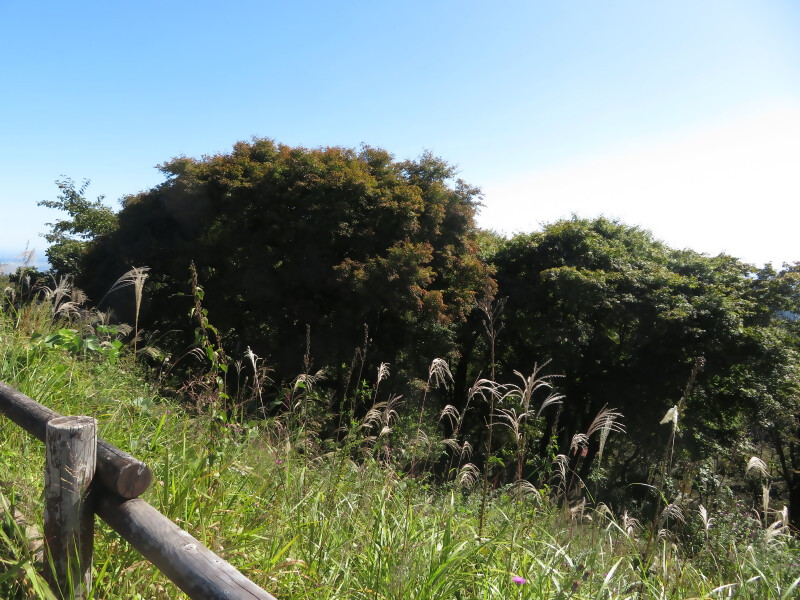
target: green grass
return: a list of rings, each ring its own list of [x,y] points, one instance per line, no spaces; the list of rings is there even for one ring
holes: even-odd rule
[[[97,417],[102,437],[149,463],[155,477],[145,499],[276,597],[284,599],[498,599],[771,598],[785,600],[799,596],[800,556],[796,542],[784,534],[772,535],[756,521],[746,522],[747,508],[723,497],[714,499],[711,525],[706,531],[695,504],[685,504],[682,523],[674,518],[651,531],[646,518],[644,528],[600,506],[574,512],[553,502],[545,491],[509,487],[491,491],[480,538],[481,481],[466,489],[456,482],[436,484],[421,473],[413,477],[393,463],[387,464],[380,442],[355,422],[340,448],[326,448],[309,428],[299,428],[297,415],[263,421],[227,421],[208,404],[201,415],[186,402],[162,398],[150,375],[124,353],[114,365],[102,353],[45,345],[43,336],[68,325],[80,331],[81,323],[54,317],[48,304],[7,306],[0,311],[0,379],[60,413]],[[182,594],[108,527],[97,524],[93,598],[180,598]],[[0,419],[0,503],[17,506],[29,519],[41,525],[44,447],[6,419]],[[24,535],[6,513],[0,535],[0,595],[4,598],[47,598],[47,586],[37,573],[43,568],[28,548]]]

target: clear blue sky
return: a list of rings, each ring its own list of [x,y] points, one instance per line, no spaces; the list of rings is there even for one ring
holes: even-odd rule
[[[461,177],[486,192],[479,224],[509,233],[532,229],[562,216],[605,214],[649,229],[669,244],[714,253],[724,251],[757,263],[800,260],[800,244],[794,231],[800,219],[800,1],[512,1],[295,2],[241,1],[34,2],[0,0],[0,258],[18,254],[28,242],[43,256],[45,223],[58,215],[36,206],[36,201],[57,196],[54,181],[62,175],[93,180],[88,196],[105,195],[109,203],[163,181],[154,166],[178,155],[198,156],[228,151],[235,141],[261,136],[308,147],[367,144],[386,148],[399,159],[414,158],[426,149],[459,166]]]

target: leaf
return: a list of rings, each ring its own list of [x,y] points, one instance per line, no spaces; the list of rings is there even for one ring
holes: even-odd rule
[[[780,600],[787,600],[792,596],[792,592],[797,588],[800,583],[800,576],[794,580],[786,590],[781,594]]]
[[[97,337],[92,335],[93,336],[88,336],[83,340],[84,342],[85,348],[92,351],[99,352],[101,348],[100,343]]]

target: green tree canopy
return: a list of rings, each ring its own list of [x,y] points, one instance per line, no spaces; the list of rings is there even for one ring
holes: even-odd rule
[[[769,266],[759,272],[755,284],[762,316],[761,339],[761,351],[750,356],[747,362],[748,370],[766,374],[759,379],[753,394],[753,413],[758,420],[754,433],[757,439],[772,449],[777,457],[780,477],[788,489],[788,505],[792,525],[800,531],[800,263],[785,264],[779,272]]]
[[[489,274],[479,259],[473,218],[480,191],[455,178],[453,168],[427,153],[418,160],[398,162],[385,150],[367,147],[356,150],[342,148],[308,149],[277,144],[267,139],[236,143],[232,152],[198,159],[179,157],[159,166],[168,180],[151,190],[124,199],[117,230],[95,243],[84,264],[83,285],[96,296],[130,266],[150,266],[149,292],[143,321],[167,330],[185,322],[190,303],[183,295],[192,260],[197,266],[211,322],[237,342],[269,357],[278,378],[293,377],[303,368],[307,324],[311,329],[311,350],[317,366],[341,367],[363,343],[366,324],[375,360],[411,367],[451,350],[453,331],[471,310]]]
[[[754,268],[726,255],[710,257],[687,250],[673,250],[654,240],[648,232],[603,218],[589,220],[575,218],[550,224],[542,232],[514,237],[494,257],[500,296],[508,297],[501,344],[506,369],[552,357],[551,372],[566,375],[559,383],[569,405],[561,415],[560,451],[567,453],[572,434],[586,431],[593,418],[605,405],[623,412],[628,433],[620,443],[629,444],[619,456],[630,469],[639,469],[661,459],[667,432],[658,423],[670,407],[678,404],[683,434],[682,443],[688,450],[708,450],[707,441],[729,439],[742,430],[744,412],[752,410],[759,382],[769,374],[750,358],[761,355],[770,343],[759,328],[765,317],[755,291]],[[691,390],[686,389],[695,372]]]
[[[85,193],[91,181],[85,179],[78,189],[71,178],[55,181],[60,193],[55,200],[42,200],[37,205],[66,212],[69,217],[46,225],[51,228],[50,232],[42,236],[52,245],[45,251],[51,267],[58,275],[77,274],[80,268],[80,261],[87,251],[91,241],[100,236],[107,235],[116,229],[117,217],[113,210],[103,203],[104,196],[100,196],[93,202],[85,198]]]

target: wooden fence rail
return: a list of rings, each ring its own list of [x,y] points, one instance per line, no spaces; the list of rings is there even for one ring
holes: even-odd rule
[[[134,457],[98,438],[97,443],[97,452],[96,475],[106,488],[125,498],[134,498],[139,496],[147,489],[152,479],[152,472],[146,465]],[[47,423],[61,415],[37,402],[1,381],[0,383],[0,412],[40,441],[45,443]]]
[[[77,530],[92,530],[94,513],[116,531],[193,600],[276,600],[272,596],[243,575],[229,563],[216,555],[138,496],[144,492],[152,480],[152,472],[144,463],[102,440],[96,439],[96,456],[93,467],[94,481],[89,492],[88,484],[75,478],[75,491],[69,491],[70,497],[64,502],[64,476],[49,471],[50,467],[86,471],[90,469],[70,463],[64,468],[61,462],[95,453],[85,449],[87,436],[94,436],[94,420],[83,417],[65,418],[0,381],[0,412],[38,439],[48,443],[48,472],[45,493],[46,498],[59,496],[60,505],[46,505],[46,527],[64,537],[49,543],[56,567],[60,559],[70,568],[56,569],[57,585],[67,597],[71,594],[80,599],[92,584],[84,578],[85,573],[90,573],[91,547],[77,548],[84,569],[80,574],[81,582],[74,582],[78,573],[65,555],[64,546],[81,546],[73,532]],[[67,515],[59,518],[68,521],[74,517],[83,520],[77,525],[69,524],[63,529],[51,529],[48,512]],[[72,590],[67,591],[67,579],[73,582]],[[79,500],[75,501],[74,493],[80,494]]]

